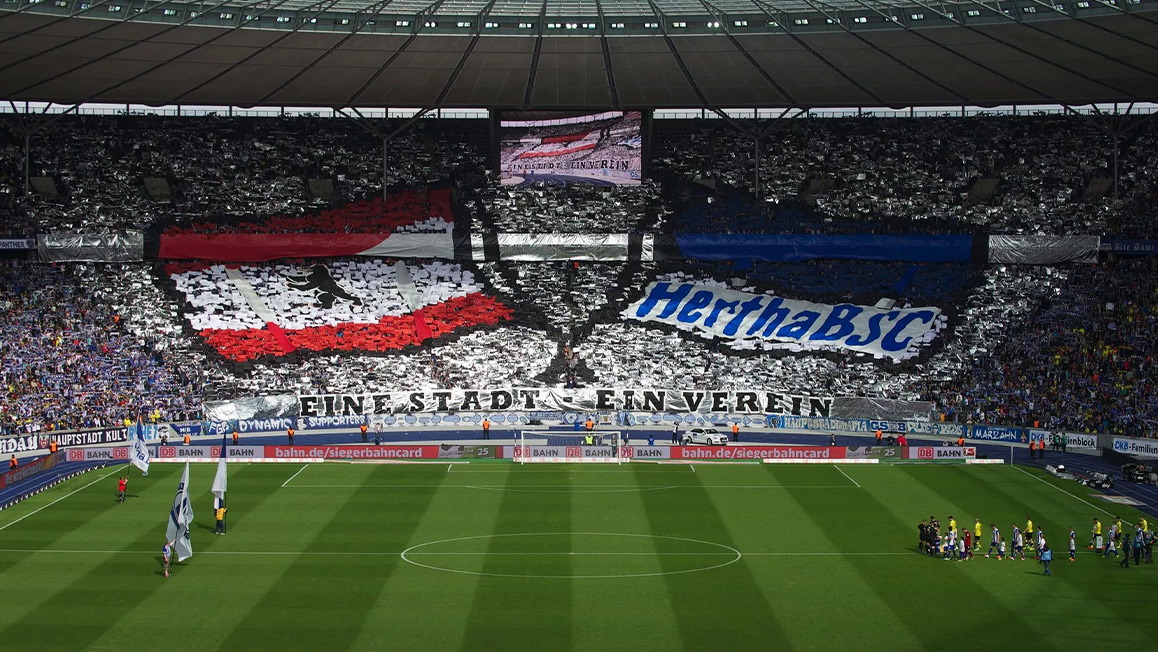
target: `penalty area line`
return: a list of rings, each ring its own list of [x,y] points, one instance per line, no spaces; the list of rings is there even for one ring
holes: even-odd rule
[[[47,504],[40,507],[0,527],[0,531],[4,530],[11,526],[16,524],[29,517],[83,490],[120,471],[120,469],[116,469],[96,479],[91,482],[60,497]]]
[[[862,488],[860,484],[843,470],[840,465],[833,465],[836,469],[856,486],[856,488]]]
[[[283,488],[287,487],[290,482],[294,479],[307,468],[310,464],[304,464],[296,473],[291,476],[281,485]]]

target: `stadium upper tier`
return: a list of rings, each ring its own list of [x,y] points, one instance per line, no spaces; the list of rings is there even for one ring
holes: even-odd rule
[[[140,0],[0,0],[0,98],[31,101],[292,106],[555,108],[923,106],[1153,101],[1158,87],[1158,0],[1014,0],[1004,3],[953,3],[780,0],[585,0],[576,2],[448,0],[225,2],[221,4]]]

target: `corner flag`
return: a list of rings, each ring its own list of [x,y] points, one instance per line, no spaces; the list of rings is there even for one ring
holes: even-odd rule
[[[143,475],[147,476],[150,464],[150,455],[144,440],[143,428],[139,416],[135,428],[129,429],[132,433],[132,442],[130,452],[130,463],[140,469]]]
[[[188,484],[189,464],[187,461],[170,513],[166,533],[166,541],[175,541],[175,549],[178,561],[183,561],[193,555],[190,539],[189,528],[193,520],[193,513],[189,497]]]

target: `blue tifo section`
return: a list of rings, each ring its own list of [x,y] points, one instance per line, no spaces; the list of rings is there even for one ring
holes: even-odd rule
[[[820,235],[798,234],[681,234],[674,237],[683,258],[706,260],[738,260],[747,259],[780,262],[790,262],[824,258],[918,262],[967,262],[971,260],[972,235]]]

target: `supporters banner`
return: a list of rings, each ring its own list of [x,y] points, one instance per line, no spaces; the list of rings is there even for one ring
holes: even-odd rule
[[[847,459],[847,449],[843,447],[787,446],[725,446],[711,447],[673,446],[671,450],[671,458],[679,460],[747,460],[780,459],[822,460],[835,459]]]
[[[505,388],[501,389],[458,389],[358,394],[298,395],[299,414],[306,417],[342,416],[419,412],[522,412],[559,410],[589,412],[631,410],[682,413],[750,413],[828,416],[833,398],[760,391],[589,388],[575,389],[531,388]]]
[[[1105,238],[1101,238],[1101,249],[1124,255],[1151,256],[1158,255],[1158,240],[1152,239]]]
[[[1158,457],[1158,441],[1119,437],[1113,438],[1113,450],[1117,452],[1135,456],[1151,458]]]
[[[746,340],[794,351],[843,349],[870,353],[874,356],[902,360],[918,354],[921,347],[932,341],[945,324],[939,308],[932,307],[888,310],[850,304],[829,305],[754,294],[693,283],[651,282],[644,295],[621,312],[623,319],[668,325],[684,331],[732,341]]]
[[[1064,432],[1059,433],[1055,431],[1031,428],[1027,430],[1028,440],[1032,442],[1044,442],[1047,444],[1052,444],[1052,439],[1055,434],[1062,434],[1065,438],[1067,450],[1071,449],[1079,451],[1094,451],[1099,450],[1097,435],[1080,433]]]
[[[245,262],[271,261],[287,258],[314,258],[356,256],[368,256],[397,258],[454,259],[454,242],[451,232],[440,233],[308,233],[270,234],[236,233],[208,234],[165,234],[160,237],[159,258],[163,260],[191,260]]]
[[[967,446],[963,447],[929,446],[919,447],[910,446],[904,448],[903,459],[929,461],[960,461],[976,457],[976,447]]]
[[[972,439],[1012,443],[1025,443],[1028,441],[1026,429],[1017,427],[982,425],[973,425],[966,437]]]
[[[773,421],[773,427],[784,429],[862,433],[874,433],[879,429],[883,435],[894,434],[933,436],[956,438],[965,435],[965,428],[964,424],[921,421],[874,420],[783,416],[777,416],[768,418]]]
[[[35,435],[25,435],[0,438],[0,454],[7,456],[17,453],[32,451],[48,447],[48,442]]]
[[[127,428],[122,427],[87,431],[57,433],[48,435],[42,435],[41,447],[45,448],[53,441],[61,448],[128,442],[130,438]]]

